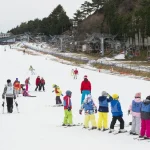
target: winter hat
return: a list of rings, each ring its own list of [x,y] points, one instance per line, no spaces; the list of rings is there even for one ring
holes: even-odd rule
[[[113,99],[118,100],[119,99],[119,95],[117,94],[113,94],[112,97]]]
[[[53,84],[52,87],[55,88],[58,86],[55,84]]]
[[[8,78],[7,83],[10,83],[12,81],[9,79]]]
[[[91,99],[92,98],[91,94],[88,94],[87,97],[87,99]]]
[[[88,103],[92,100],[92,98],[91,94],[88,94],[86,98],[85,97],[85,102]]]
[[[135,98],[141,98],[141,93],[140,92],[135,94]]]
[[[72,92],[69,90],[67,90],[66,93],[67,96],[71,96]]]
[[[150,100],[150,96],[147,96],[146,99],[149,100]]]
[[[85,75],[84,78],[87,78],[87,75]]]
[[[102,91],[102,96],[108,96],[108,93],[106,91]]]

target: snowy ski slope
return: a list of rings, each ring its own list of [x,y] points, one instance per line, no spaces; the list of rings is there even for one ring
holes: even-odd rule
[[[36,98],[27,98],[20,96],[17,100],[19,105],[20,113],[18,114],[15,108],[13,114],[2,114],[2,107],[0,107],[0,150],[60,150],[60,149],[64,150],[69,149],[69,150],[84,149],[89,150],[94,149],[117,150],[129,150],[134,149],[139,150],[150,147],[150,143],[146,141],[140,141],[133,140],[133,136],[129,136],[128,133],[114,135],[107,132],[84,130],[81,126],[68,128],[60,127],[64,116],[62,107],[50,107],[55,104],[55,95],[52,91],[52,84],[58,84],[62,90],[64,95],[66,90],[70,90],[74,93],[72,94],[73,112],[73,117],[74,123],[82,122],[84,115],[79,115],[78,113],[80,106],[80,99],[81,95],[80,90],[80,84],[85,74],[87,75],[92,84],[92,95],[97,105],[97,99],[100,94],[104,90],[111,94],[115,93],[119,94],[120,99],[123,111],[124,111],[124,119],[127,125],[131,120],[131,116],[126,115],[128,108],[136,92],[142,92],[142,96],[143,100],[149,93],[150,82],[124,77],[119,77],[105,74],[77,67],[79,71],[79,78],[75,81],[71,75],[71,69],[76,67],[63,64],[50,60],[46,60],[44,56],[39,56],[23,55],[23,53],[7,48],[7,52],[4,52],[4,47],[0,45],[0,66],[1,70],[0,75],[0,93],[2,94],[5,83],[6,85],[6,81],[9,77],[13,81],[18,77],[22,84],[26,80],[24,79],[30,76],[31,82],[29,89],[31,95],[36,95]],[[46,79],[46,92],[35,92],[35,80],[38,74]],[[31,64],[36,70],[37,75],[32,75],[27,71]],[[109,123],[111,120],[111,112],[109,115]],[[130,127],[125,129],[130,130]],[[116,130],[120,128],[116,128]]]

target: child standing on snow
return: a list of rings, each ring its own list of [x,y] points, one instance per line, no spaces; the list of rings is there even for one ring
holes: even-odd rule
[[[26,91],[28,91],[28,87],[30,83],[29,79],[30,81],[30,77],[28,77],[25,81]]]
[[[55,84],[53,84],[53,86],[54,90],[51,92],[55,92],[56,96],[56,106],[58,104],[62,104],[62,102],[60,98],[60,96],[63,96],[62,92],[60,88],[60,87]]]
[[[83,108],[85,112],[84,127],[85,128],[89,128],[89,121],[91,121],[92,127],[91,129],[97,129],[96,125],[95,116],[94,114],[97,113],[97,109],[90,94],[88,95],[87,96],[84,101],[82,105],[81,106],[81,110],[80,108],[79,113],[82,114]]]
[[[41,91],[43,89],[44,92],[45,90],[45,81],[43,77],[41,79]]]
[[[71,97],[72,93],[69,89],[68,91],[67,89],[66,94],[63,99],[64,111],[64,120],[62,126],[71,126],[72,124],[72,108]]]
[[[129,108],[128,113],[129,115],[131,111],[132,117],[132,127],[130,133],[130,134],[135,135],[139,135],[140,131],[141,119],[141,108],[142,104],[141,99],[141,93],[136,93],[135,96],[135,98],[132,102],[132,103]]]
[[[18,79],[17,77],[13,84],[17,98],[19,96],[20,86],[20,81],[19,83]]]
[[[142,102],[141,113],[141,125],[140,136],[138,137],[143,138],[144,137],[146,139],[150,139],[150,96],[148,96],[145,98],[147,99]]]
[[[118,94],[113,94],[112,96],[113,100],[111,102],[111,107],[112,117],[113,117],[110,125],[110,129],[109,133],[114,132],[114,127],[116,123],[117,119],[120,123],[120,128],[119,133],[123,133],[127,131],[125,129],[124,131],[124,126],[123,113],[121,107],[121,105],[118,99],[119,99],[119,98]]]
[[[103,127],[103,131],[108,130],[108,111],[109,113],[108,103],[112,101],[113,99],[107,92],[103,91],[102,94],[103,95],[98,98],[99,103],[98,116],[99,116],[98,121],[98,130],[101,130]]]

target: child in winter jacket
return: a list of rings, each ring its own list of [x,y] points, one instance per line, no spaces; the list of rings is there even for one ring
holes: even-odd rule
[[[44,92],[45,90],[45,81],[43,77],[41,79],[41,91],[43,89]]]
[[[139,135],[140,138],[143,137],[146,139],[150,139],[150,96],[148,96],[145,98],[147,99],[142,102],[141,111],[141,124],[140,137]]]
[[[37,97],[35,96],[31,96],[24,88],[22,94],[24,97]]]
[[[128,113],[129,115],[131,111],[132,117],[132,127],[130,133],[130,134],[135,135],[139,135],[140,131],[141,119],[141,108],[142,104],[141,99],[141,93],[136,93],[135,96],[135,98],[132,102],[132,103],[129,108]]]
[[[25,81],[26,91],[28,91],[28,87],[30,83],[30,77],[28,77]]]
[[[72,93],[69,89],[68,91],[67,89],[66,94],[63,99],[64,111],[64,119],[62,127],[63,126],[71,126],[72,124],[72,108],[71,97]]]
[[[108,103],[112,101],[113,99],[107,92],[103,91],[102,94],[103,95],[98,98],[99,104],[98,114],[99,118],[98,119],[98,127],[97,125],[99,131],[100,130],[103,128],[103,131],[108,130],[108,111],[109,113]]]
[[[53,84],[53,86],[54,90],[51,92],[55,92],[56,96],[56,104],[61,104],[62,106],[62,100],[61,102],[60,96],[63,96],[62,92],[60,88],[60,87],[55,84]]]
[[[20,86],[20,81],[19,83],[18,79],[17,77],[13,84],[17,98],[19,96]]]
[[[97,109],[90,94],[88,95],[87,96],[84,101],[82,105],[81,106],[81,110],[80,108],[79,112],[81,115],[82,113],[83,108],[85,112],[84,127],[84,128],[88,128],[89,126],[89,121],[91,121],[92,127],[92,129],[97,129],[96,125],[95,116],[94,114],[97,113]]]
[[[113,116],[110,126],[110,132],[109,133],[113,132],[114,131],[114,127],[116,123],[117,119],[120,123],[120,128],[119,132],[122,133],[126,132],[126,130],[124,130],[124,126],[123,113],[121,107],[121,105],[118,99],[119,99],[119,98],[118,94],[113,94],[112,96],[113,100],[111,102],[111,106],[112,118]]]
[[[40,76],[37,76],[35,83],[36,85],[35,91],[37,91],[37,88],[39,92],[41,89],[41,81]]]

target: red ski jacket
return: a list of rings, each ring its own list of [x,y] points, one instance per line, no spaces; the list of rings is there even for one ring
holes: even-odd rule
[[[80,89],[82,93],[83,90],[87,90],[91,91],[91,85],[90,81],[82,81],[81,85],[81,89]]]
[[[40,78],[36,78],[36,86],[38,86],[39,85],[41,81]]]
[[[78,74],[78,70],[76,70],[75,69],[74,74]]]
[[[63,101],[64,109],[68,109],[69,106],[72,110],[72,108],[71,97],[70,97],[66,95],[65,97],[64,95]]]

